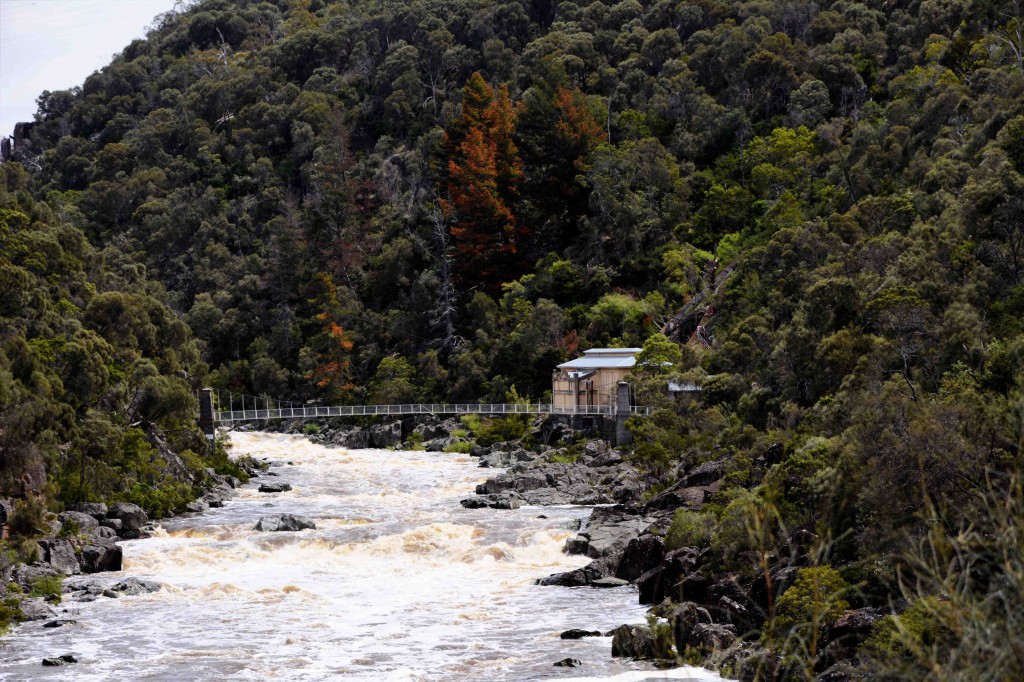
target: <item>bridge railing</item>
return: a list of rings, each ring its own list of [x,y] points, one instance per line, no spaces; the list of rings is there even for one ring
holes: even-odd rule
[[[215,412],[216,421],[221,422],[248,421],[274,419],[390,415],[439,414],[483,414],[490,415],[523,414],[587,415],[613,416],[615,411],[610,406],[580,406],[572,408],[557,408],[550,404],[455,404],[435,403],[431,404],[410,404],[290,407],[220,411]],[[638,415],[649,415],[652,409],[647,407],[632,407],[630,413]]]

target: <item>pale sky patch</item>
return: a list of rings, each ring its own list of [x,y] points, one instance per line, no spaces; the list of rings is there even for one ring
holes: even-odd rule
[[[143,37],[156,16],[174,8],[175,0],[0,0],[0,137],[11,135],[16,122],[33,120],[38,96],[45,90],[54,91],[82,85],[86,77],[106,65],[134,39]]]

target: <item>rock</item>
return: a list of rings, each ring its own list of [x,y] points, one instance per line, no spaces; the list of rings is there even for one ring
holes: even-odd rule
[[[674,486],[650,499],[644,507],[644,511],[661,510],[672,510],[680,508],[685,508],[698,511],[705,503],[707,496],[707,488],[702,486],[683,487],[679,486]]]
[[[714,651],[722,650],[732,645],[736,638],[735,628],[730,625],[726,625],[710,623],[698,623],[693,629],[689,638],[689,646],[702,647]]]
[[[474,457],[483,457],[490,454],[491,450],[490,446],[486,446],[475,444],[471,447],[470,455]]]
[[[693,548],[680,548],[667,553],[662,560],[661,564],[650,569],[636,579],[639,592],[639,599],[641,604],[655,604],[660,602],[667,596],[677,599],[683,598],[687,600],[700,602],[704,601],[703,597],[698,598],[691,595],[688,591],[680,590],[680,583],[698,564],[702,555],[701,549]]]
[[[74,619],[64,618],[59,618],[54,620],[49,621],[43,624],[42,628],[59,628],[64,626],[74,624],[78,622]]]
[[[593,581],[607,577],[612,572],[606,561],[602,560],[593,561],[586,566],[570,571],[553,574],[535,581],[536,585],[574,587],[590,585]]]
[[[316,528],[315,523],[307,517],[298,515],[286,514],[272,516],[262,516],[254,527],[254,530],[272,532],[292,532]]]
[[[199,513],[207,511],[210,506],[206,501],[199,499],[188,503],[186,506],[186,511],[188,512]]]
[[[565,493],[552,488],[545,488],[528,491],[520,494],[526,503],[532,505],[550,506],[557,505],[567,505],[571,503],[571,497]]]
[[[123,522],[119,519],[107,518],[99,522],[101,527],[109,528],[116,532],[114,534],[119,534],[123,529]]]
[[[685,577],[680,583],[680,591],[682,597],[697,602],[708,602],[708,590],[710,586],[710,580],[702,571],[695,571]]]
[[[62,573],[48,564],[44,563],[37,563],[33,565],[27,565],[21,564],[14,567],[11,575],[11,579],[23,588],[29,588],[31,583],[41,578],[56,576],[64,577]]]
[[[21,601],[19,607],[25,620],[29,621],[46,620],[55,618],[56,614],[50,606],[46,604],[42,598],[26,598]]]
[[[86,513],[75,511],[66,511],[59,514],[57,518],[63,527],[76,526],[79,530],[87,532],[99,526],[99,521],[91,515]]]
[[[69,511],[79,512],[91,516],[97,521],[101,521],[107,517],[108,509],[107,505],[103,503],[89,502],[79,502],[69,507]]]
[[[122,571],[122,561],[123,555],[121,547],[115,544],[105,545],[92,544],[83,546],[80,561],[82,573],[95,573],[109,571]]]
[[[93,529],[91,533],[92,537],[102,540],[107,539],[112,539],[117,537],[116,531],[112,528],[105,526],[98,526],[97,528]]]
[[[509,453],[495,450],[482,455],[479,459],[479,466],[483,468],[498,468],[507,467],[512,464]]]
[[[402,429],[400,420],[390,424],[373,426],[370,430],[370,442],[372,447],[382,449],[400,446],[402,442]]]
[[[46,658],[42,659],[42,665],[50,667],[62,666],[68,664],[77,663],[77,659],[71,654],[63,654],[58,657]]]
[[[622,455],[616,451],[611,450],[597,454],[588,461],[590,467],[600,468],[614,466],[621,464],[623,461]]]
[[[81,572],[78,556],[76,555],[74,546],[68,539],[48,539],[39,541],[39,545],[41,550],[42,560],[48,563],[56,570],[65,575],[75,575]],[[87,517],[95,524],[95,519]]]
[[[712,620],[708,611],[691,602],[685,602],[673,606],[667,617],[672,627],[674,641],[678,652],[684,652],[690,642],[694,629],[698,624],[709,624]]]
[[[629,542],[652,524],[653,518],[639,517],[619,509],[611,508],[596,508],[579,533],[588,540],[586,554],[593,558],[600,558],[623,551]]]
[[[724,614],[729,623],[735,626],[739,632],[746,632],[753,628],[757,623],[756,618],[749,608],[742,603],[727,596],[724,596],[719,599],[719,607]]]
[[[158,582],[144,580],[133,577],[129,577],[117,583],[109,589],[115,592],[128,596],[135,596],[159,591],[162,587]]]
[[[128,530],[121,533],[120,537],[124,540],[134,540],[147,538],[151,537],[151,531],[144,529],[137,529],[133,530]]]
[[[616,571],[616,577],[632,582],[638,579],[642,574],[660,564],[664,557],[664,543],[661,538],[653,535],[643,535],[630,540],[626,546]]]
[[[724,463],[720,461],[711,461],[700,465],[690,471],[683,480],[686,487],[695,486],[706,486],[720,479],[724,474]]]
[[[561,633],[560,638],[563,639],[574,640],[589,637],[597,637],[601,636],[601,631],[589,631],[581,629],[571,629]]]
[[[593,587],[602,588],[619,587],[629,585],[629,581],[614,577],[605,577],[597,579],[591,581],[590,585]]]
[[[649,627],[645,625],[621,625],[612,632],[612,648],[611,653],[612,657],[624,657],[645,660],[656,659],[656,652],[654,639]]]
[[[122,529],[125,531],[140,530],[150,521],[145,512],[137,505],[131,503],[119,502],[112,505],[109,509],[107,514],[108,518],[119,519],[122,523]]]
[[[370,447],[370,436],[369,432],[362,429],[356,429],[352,431],[340,433],[335,436],[334,442],[343,447],[350,449],[365,449]]]
[[[497,494],[487,495],[464,499],[460,503],[463,507],[472,509],[481,508],[506,509],[510,510],[520,508],[520,502],[518,496],[513,493]]]
[[[264,483],[259,486],[258,491],[262,493],[278,493],[292,490],[291,484],[285,483]]]
[[[566,658],[561,660],[554,663],[553,666],[558,667],[579,667],[583,664],[577,659],[570,658]]]

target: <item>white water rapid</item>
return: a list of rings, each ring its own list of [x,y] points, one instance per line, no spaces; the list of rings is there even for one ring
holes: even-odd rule
[[[232,432],[233,455],[250,454],[279,463],[269,470],[279,476],[254,479],[221,509],[163,521],[154,538],[124,542],[124,571],[92,576],[113,583],[129,575],[162,583],[160,592],[82,603],[67,601],[57,607],[60,616],[78,621],[57,629],[43,629],[41,621],[20,626],[0,642],[0,679],[7,680],[406,680],[655,680],[719,680],[717,676],[696,668],[654,672],[649,664],[610,658],[610,637],[561,640],[558,634],[572,627],[605,632],[621,624],[645,621],[634,587],[603,589],[534,586],[533,579],[584,565],[588,559],[561,553],[570,522],[590,514],[586,508],[523,507],[517,510],[465,510],[459,504],[491,470],[478,469],[471,457],[456,454],[324,448],[297,436]],[[260,516],[285,513],[305,515],[316,521],[316,530],[274,534],[251,530]],[[80,662],[64,667],[41,667],[41,658],[72,653]],[[259,494],[258,482],[290,482],[292,492]],[[568,657],[581,660],[582,668],[555,668],[552,663]]]

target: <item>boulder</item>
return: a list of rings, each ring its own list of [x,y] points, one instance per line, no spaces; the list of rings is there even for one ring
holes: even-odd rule
[[[464,499],[460,503],[463,507],[471,509],[482,508],[505,509],[518,509],[520,506],[520,501],[517,495],[513,493],[503,493],[501,494],[493,494]]]
[[[143,528],[149,521],[147,514],[137,505],[125,502],[119,502],[112,505],[107,512],[107,518],[119,519],[122,523],[122,530],[126,531],[139,530]]]
[[[628,581],[614,577],[603,577],[591,581],[590,586],[598,588],[605,588],[626,586],[630,584]]]
[[[108,539],[112,539],[117,537],[116,531],[112,528],[105,526],[99,526],[92,530],[90,534],[93,537],[101,540]]]
[[[47,539],[39,541],[42,559],[63,575],[75,575],[81,572],[78,558],[76,554],[74,545],[68,539]],[[95,519],[89,517],[95,524]]]
[[[544,578],[536,580],[534,584],[545,586],[557,586],[574,587],[590,585],[593,581],[610,576],[611,569],[605,560],[593,561],[586,566],[566,572],[552,574]]]
[[[691,601],[704,602],[704,596],[696,597],[680,585],[699,563],[702,553],[698,548],[681,548],[668,552],[659,564],[648,570],[636,579],[641,604],[659,604],[666,596],[675,599],[684,598]]]
[[[27,598],[22,600],[19,606],[23,619],[28,621],[49,620],[54,618],[56,614],[50,606],[46,604],[42,598]]]
[[[99,521],[91,515],[86,513],[74,511],[66,511],[59,514],[57,518],[62,527],[76,527],[82,531],[88,532],[99,525]]]
[[[99,522],[101,527],[109,528],[115,532],[115,534],[119,534],[123,529],[123,522],[119,519],[107,518]]]
[[[490,454],[491,450],[490,446],[486,446],[475,444],[471,447],[470,455],[474,457],[483,457]]]
[[[644,517],[639,517],[620,509],[612,508],[596,508],[580,532],[580,536],[587,539],[586,554],[592,558],[599,558],[622,552],[630,541],[635,538],[652,524],[655,519]]]
[[[502,451],[496,450],[486,453],[479,457],[479,466],[483,468],[501,468],[510,466],[512,463],[509,453]]]
[[[572,498],[567,494],[556,489],[550,488],[546,488],[528,491],[521,493],[521,497],[525,500],[527,504],[534,505],[548,506],[557,505],[567,505],[572,502]]]
[[[292,490],[291,484],[282,482],[283,483],[264,483],[259,486],[258,491],[262,493],[278,493]]]
[[[724,474],[725,468],[724,462],[720,461],[711,461],[700,465],[689,471],[683,480],[685,487],[696,486],[706,486],[722,478]]]
[[[121,594],[127,596],[134,596],[156,592],[160,590],[162,586],[158,582],[144,580],[133,577],[129,577],[117,583],[110,588],[112,592]]]
[[[370,443],[373,448],[383,449],[387,448],[400,446],[402,442],[402,433],[401,422],[397,421],[390,424],[374,425],[370,430]]]
[[[583,664],[579,660],[570,657],[561,660],[554,663],[553,666],[558,667],[579,667]]]
[[[89,502],[78,502],[69,507],[69,511],[80,512],[92,516],[95,520],[100,521],[107,517],[108,509],[107,505],[103,503]]]
[[[573,640],[589,637],[597,637],[601,636],[601,631],[589,631],[581,629],[571,629],[561,633],[559,638]]]
[[[334,441],[337,444],[349,449],[365,449],[370,447],[370,436],[369,432],[362,429],[355,429],[355,430],[336,434]]]
[[[689,638],[689,646],[700,647],[713,651],[720,651],[732,645],[736,638],[735,626],[711,623],[698,623],[693,629]]]
[[[649,627],[645,625],[621,625],[612,632],[612,648],[611,653],[612,657],[622,657],[646,660],[656,659],[656,650],[654,638]]]
[[[186,512],[200,513],[208,510],[210,506],[208,503],[201,499],[199,499],[189,502],[186,506]]]
[[[673,638],[678,652],[684,652],[689,644],[695,628],[700,624],[710,624],[712,620],[708,611],[691,602],[685,602],[673,606],[667,617],[672,626]]]
[[[42,666],[55,667],[75,663],[77,663],[77,659],[71,654],[63,654],[57,657],[47,658],[42,659]]]
[[[270,532],[292,532],[316,528],[315,523],[307,517],[298,515],[286,514],[281,515],[267,516],[262,516],[254,527],[254,530]]]
[[[74,619],[64,618],[59,618],[54,620],[49,621],[43,624],[42,628],[59,628],[64,626],[74,624],[78,622]]]
[[[104,545],[96,544],[89,544],[82,548],[80,561],[82,573],[93,573],[122,570],[122,561],[123,555],[121,547],[115,544]]]
[[[588,466],[596,468],[600,468],[613,466],[617,466],[623,462],[623,457],[619,452],[612,450],[599,453],[594,456],[588,461]]]
[[[626,545],[616,571],[616,577],[632,582],[636,580],[647,571],[659,565],[664,557],[664,543],[661,537],[651,535],[644,535],[632,539]]]

